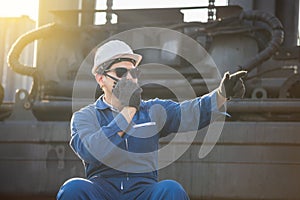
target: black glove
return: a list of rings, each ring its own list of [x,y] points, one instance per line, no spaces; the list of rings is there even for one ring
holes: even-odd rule
[[[124,77],[118,81],[112,91],[112,92],[119,100],[122,105],[125,106],[135,107],[138,111],[139,109],[139,108],[141,100],[141,96],[142,88],[140,88],[138,84],[133,82],[130,80],[126,79],[126,77]]]
[[[243,98],[243,97],[245,93],[245,87],[242,78],[246,76],[247,72],[248,71],[239,71],[235,73],[230,75],[229,71],[225,73],[218,89],[219,93],[223,96],[228,99],[231,98]]]

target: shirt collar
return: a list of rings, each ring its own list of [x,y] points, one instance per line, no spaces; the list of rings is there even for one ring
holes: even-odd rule
[[[98,98],[94,104],[95,104],[96,109],[105,110],[105,109],[109,109],[116,112],[118,112],[120,111],[116,108],[115,108],[110,104],[106,102],[104,98],[104,94],[102,95]],[[140,106],[140,110],[143,109],[144,105],[144,101],[142,99]]]
[[[117,108],[115,108],[110,104],[105,101],[104,96],[105,95],[101,95],[97,100],[95,103],[96,109],[104,110],[107,109],[111,109],[112,111],[119,112]]]

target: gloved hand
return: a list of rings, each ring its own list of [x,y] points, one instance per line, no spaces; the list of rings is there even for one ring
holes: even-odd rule
[[[248,71],[239,71],[235,73],[230,75],[229,71],[225,73],[218,89],[218,92],[224,97],[228,99],[233,98],[243,98],[243,97],[245,93],[245,87],[242,78],[246,76],[247,72]]]
[[[141,100],[141,95],[142,89],[138,84],[133,82],[125,77],[124,77],[118,81],[112,91],[112,92],[119,100],[122,105],[122,106],[126,106],[135,107],[138,111],[139,109],[139,108]]]

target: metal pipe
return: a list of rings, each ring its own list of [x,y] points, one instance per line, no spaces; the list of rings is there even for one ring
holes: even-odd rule
[[[80,3],[82,4],[81,8],[82,6],[81,24],[82,25],[93,25],[94,23],[94,12],[90,12],[95,10],[96,0],[84,0]]]
[[[9,112],[11,112],[12,111],[14,107],[14,103],[2,103],[4,104],[0,105],[0,113]]]
[[[253,0],[253,4],[252,8],[249,9],[254,10],[258,10],[269,13],[273,15],[275,15],[276,4],[276,0],[269,0],[265,1],[259,0]]]
[[[276,117],[276,114],[287,114],[300,113],[300,101],[298,100],[264,100],[259,100],[246,99],[242,100],[232,100],[227,103],[227,112],[231,114],[236,113],[241,113],[245,114],[250,113],[257,113],[255,114],[264,113],[275,113],[274,117]],[[32,113],[33,111],[35,117],[39,120],[45,121],[53,119],[60,121],[69,121],[73,111],[76,111],[92,102],[85,101],[81,101],[74,102],[68,101],[63,101],[35,102],[32,108]],[[5,103],[0,106],[0,113],[2,114],[0,120],[4,120],[12,113],[15,108],[13,103]]]
[[[276,99],[272,100],[260,100],[244,99],[242,100],[232,100],[227,103],[228,112],[241,112],[252,113],[254,112],[259,113],[266,112],[287,113],[300,113],[300,100],[288,100],[284,99],[280,100]],[[41,110],[46,111],[49,109],[53,110],[53,109],[61,112],[68,111],[72,109],[72,102],[62,101],[63,102],[55,101],[49,102],[35,102],[33,109],[36,110]],[[92,102],[78,101],[78,103],[73,102],[73,106],[77,108],[90,104]]]
[[[280,100],[276,99],[272,100],[250,100],[246,99],[244,100],[235,100],[229,101],[227,105],[228,110],[229,114],[231,112],[235,112],[256,113],[263,113],[267,112],[280,113],[300,113],[300,101],[298,100],[288,100],[284,99]]]
[[[299,7],[299,1],[297,0],[287,0],[283,1],[281,0],[277,0],[276,3],[276,12],[275,14],[279,19],[282,23],[285,31],[285,37],[283,42],[283,46],[288,47],[292,47],[297,46],[298,28]]]
[[[276,51],[282,43],[284,38],[284,34],[283,27],[280,21],[275,17],[274,16],[264,12],[258,11],[246,11],[241,14],[241,19],[245,20],[260,21],[265,23],[271,28],[271,32],[270,32],[272,36],[271,40],[266,48],[261,52],[254,58],[244,65],[243,69],[250,71],[271,57]]]
[[[4,97],[4,89],[2,85],[0,83],[0,106],[2,104]]]

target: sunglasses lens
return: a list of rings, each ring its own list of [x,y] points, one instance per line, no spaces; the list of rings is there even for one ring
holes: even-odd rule
[[[116,68],[115,71],[116,75],[118,78],[122,78],[126,73],[127,75],[128,70],[125,68]]]
[[[140,74],[140,70],[136,68],[134,68],[130,70],[129,69],[120,67],[121,68],[117,68],[113,69],[114,72],[115,70],[115,73],[118,78],[123,78],[121,77],[127,76],[127,73],[130,72],[130,74],[132,77],[133,78],[139,78]],[[107,70],[107,71],[111,71],[111,70]]]

